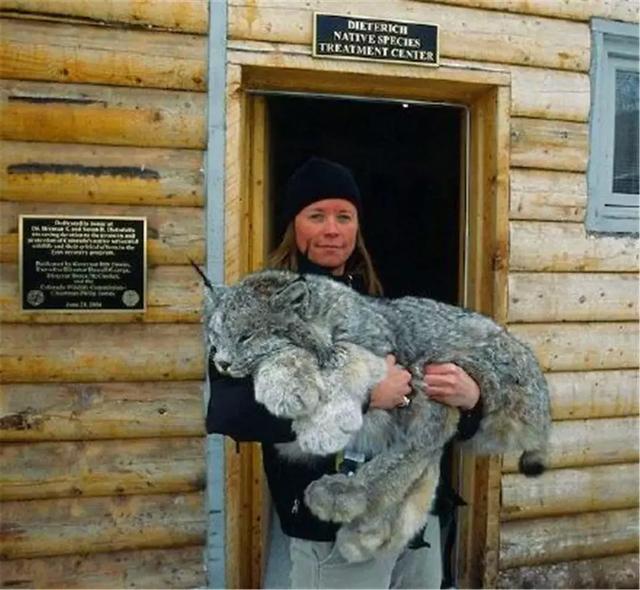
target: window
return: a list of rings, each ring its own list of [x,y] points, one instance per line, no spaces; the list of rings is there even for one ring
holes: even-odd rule
[[[639,189],[639,70],[638,66],[639,50],[638,25],[593,18],[592,27],[590,153],[588,175],[588,199],[586,225],[588,230],[596,232],[627,233],[638,233],[640,204]]]

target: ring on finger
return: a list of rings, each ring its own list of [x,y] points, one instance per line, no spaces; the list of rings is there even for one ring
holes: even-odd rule
[[[407,407],[410,405],[411,401],[411,400],[408,396],[404,395],[400,404],[399,403],[399,407]]]

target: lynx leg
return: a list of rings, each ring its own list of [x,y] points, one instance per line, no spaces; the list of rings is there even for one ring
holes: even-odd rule
[[[439,477],[439,464],[437,463],[426,469],[404,501],[400,504],[387,509],[383,515],[364,515],[352,523],[344,525],[339,531],[337,537],[338,548],[347,561],[354,562],[364,561],[382,552],[395,552],[399,553],[424,525],[427,519],[428,511],[432,505]]]
[[[424,412],[416,416],[416,423],[409,431],[409,437],[412,429],[416,431],[412,445],[404,450],[384,452],[374,458],[357,471],[353,479],[355,484],[364,485],[368,492],[367,510],[382,511],[404,500],[410,488],[427,468],[439,462],[444,445],[457,430],[458,412],[430,402],[426,402]],[[438,434],[434,436],[430,431],[432,427]],[[417,399],[415,403],[421,403]]]
[[[338,549],[346,560],[353,563],[365,561],[382,553],[387,540],[391,537],[392,525],[392,516],[389,512],[381,515],[358,519],[358,521],[344,526],[339,529],[336,538]]]
[[[382,454],[373,459],[350,477],[339,474],[325,476],[309,485],[305,494],[305,501],[312,512],[321,519],[337,522],[348,522],[367,513],[382,514],[386,510],[402,503],[405,499],[407,492],[428,466],[439,462],[443,450],[439,447],[430,451],[415,449],[411,451]]]
[[[334,371],[329,380],[340,384],[342,389],[351,397],[356,398],[360,404],[366,399],[369,391],[386,376],[387,370],[385,359],[375,355],[363,347],[350,343],[341,343],[338,348],[343,360],[342,365]]]

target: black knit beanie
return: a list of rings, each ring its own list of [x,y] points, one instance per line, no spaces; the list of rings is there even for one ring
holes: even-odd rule
[[[285,190],[285,198],[282,213],[282,221],[285,228],[300,211],[309,205],[319,200],[331,198],[339,198],[351,202],[356,208],[360,217],[362,206],[360,192],[355,180],[349,169],[332,161],[316,157],[312,157],[297,169],[291,176],[287,182]]]

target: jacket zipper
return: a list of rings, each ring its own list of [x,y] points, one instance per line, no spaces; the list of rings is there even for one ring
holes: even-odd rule
[[[298,513],[299,509],[299,500],[300,499],[296,498],[293,503],[291,510],[291,514],[295,515]]]

